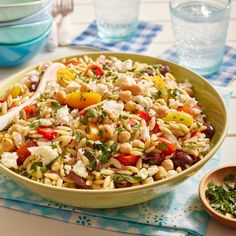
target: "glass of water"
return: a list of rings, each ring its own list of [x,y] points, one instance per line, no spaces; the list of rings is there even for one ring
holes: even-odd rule
[[[138,20],[140,0],[93,0],[93,4],[95,9],[97,29],[98,29],[98,35],[104,42],[108,43],[112,43],[128,39],[136,34],[138,24]]]
[[[175,40],[177,54],[180,64],[189,68],[203,75],[210,75],[218,70],[222,63],[227,32],[230,12],[231,0],[171,0],[169,4]]]

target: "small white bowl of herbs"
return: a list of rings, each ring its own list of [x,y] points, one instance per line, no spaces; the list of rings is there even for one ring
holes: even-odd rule
[[[211,171],[205,175],[201,181],[199,187],[199,197],[202,202],[205,209],[209,214],[213,218],[217,221],[229,227],[236,228],[236,166],[224,166]]]

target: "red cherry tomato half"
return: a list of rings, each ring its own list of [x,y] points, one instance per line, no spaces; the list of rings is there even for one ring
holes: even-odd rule
[[[152,117],[146,112],[142,111],[136,111],[135,114],[139,116],[141,116],[139,117],[143,119],[147,122],[149,122],[150,121]]]
[[[163,154],[168,155],[169,155],[175,152],[176,151],[176,147],[175,144],[174,144],[167,139],[163,137],[159,137],[158,136],[157,141],[161,142],[160,143],[158,146],[160,150],[161,150]]]
[[[28,149],[30,147],[37,146],[37,143],[34,141],[30,141],[26,142],[27,143],[21,145],[17,150],[16,152],[18,156],[17,161],[17,163],[19,166],[22,165],[26,157],[30,156],[31,153],[30,152]]]
[[[115,158],[123,165],[129,165],[133,166],[136,165],[137,162],[139,158],[139,156],[127,155],[120,154],[122,155],[119,156]]]
[[[40,133],[43,137],[44,138],[48,140],[51,140],[55,138],[57,134],[57,132],[52,128],[51,127],[39,126],[37,130],[39,135]]]
[[[23,109],[26,115],[26,119],[28,119],[32,117],[36,116],[37,112],[37,108],[36,105],[29,105],[23,108]]]
[[[103,71],[99,66],[95,65],[92,65],[88,67],[84,73],[85,76],[87,74],[89,70],[92,70],[94,74],[95,74],[97,78],[99,78],[103,75]]]

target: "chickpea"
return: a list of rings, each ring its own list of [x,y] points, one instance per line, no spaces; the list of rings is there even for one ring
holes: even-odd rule
[[[133,85],[129,87],[129,89],[134,96],[138,95],[142,95],[144,93],[143,88],[139,85]]]
[[[172,160],[168,159],[164,160],[161,164],[161,166],[165,168],[166,171],[173,170],[174,169],[174,165]]]
[[[89,84],[83,83],[80,88],[80,91],[83,92],[89,92],[90,91],[90,87],[87,85]]]
[[[166,177],[167,172],[164,167],[160,166],[158,169],[157,173],[154,175],[154,177],[156,180],[160,180]]]
[[[125,110],[128,111],[134,112],[136,109],[136,105],[133,101],[129,101],[129,102],[125,104]]]
[[[130,143],[124,142],[126,143],[122,143],[120,146],[120,152],[126,154],[130,154],[132,151],[132,147]]]
[[[63,105],[66,104],[66,93],[64,91],[60,91],[55,94],[55,98],[59,103]]]
[[[118,141],[122,143],[125,142],[129,141],[131,137],[130,133],[127,131],[121,131],[118,136]]]
[[[11,152],[15,150],[15,146],[12,140],[8,138],[3,138],[2,141],[0,149],[5,152]]]
[[[132,100],[132,95],[130,91],[120,91],[119,96],[120,99],[125,102],[128,102]]]
[[[103,126],[104,134],[104,138],[105,138],[109,139],[113,137],[113,130],[111,126],[112,125],[108,125],[106,124],[104,125]]]

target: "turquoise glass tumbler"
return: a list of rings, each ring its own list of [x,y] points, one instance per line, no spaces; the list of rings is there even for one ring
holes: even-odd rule
[[[104,43],[114,43],[120,41],[126,40],[134,36],[135,36],[137,30],[138,22],[139,10],[140,0],[93,0],[94,10],[95,8],[96,20],[98,35]]]
[[[202,75],[209,75],[217,71],[221,66],[223,57],[230,13],[231,0],[171,0],[169,4],[175,41],[177,56],[180,64],[193,70]]]

